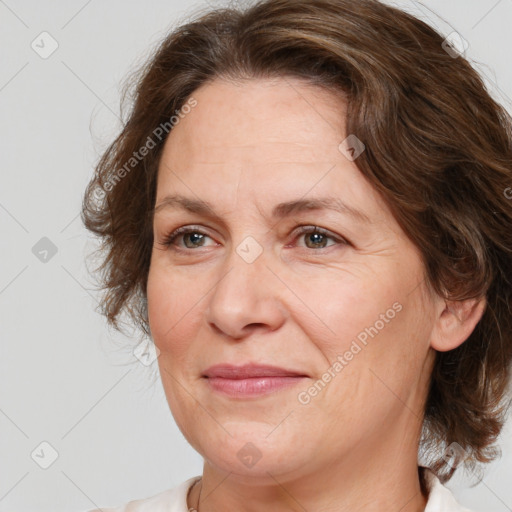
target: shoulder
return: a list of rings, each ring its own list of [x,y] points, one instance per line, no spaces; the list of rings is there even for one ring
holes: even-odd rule
[[[472,512],[472,511],[459,505],[449,488],[443,485],[435,474],[428,468],[425,473],[429,489],[429,495],[427,505],[424,512]]]
[[[123,505],[112,508],[100,507],[102,508],[86,511],[89,512],[188,512],[186,497],[190,488],[200,477],[196,476],[189,479],[183,482],[174,488],[166,490],[150,497],[131,501]]]

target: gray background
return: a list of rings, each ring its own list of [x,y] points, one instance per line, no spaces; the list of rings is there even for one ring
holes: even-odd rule
[[[0,462],[0,511],[81,511],[100,506],[114,505],[155,494],[201,472],[203,459],[189,447],[171,417],[155,366],[144,366],[131,353],[138,340],[107,331],[103,318],[96,311],[97,297],[83,257],[97,245],[85,231],[78,216],[83,192],[99,154],[120,128],[119,95],[123,77],[145,58],[168,30],[208,3],[193,3],[182,0],[152,0],[148,2],[64,0],[0,0],[0,100],[1,176],[0,190],[1,256],[0,275]],[[467,54],[486,81],[492,94],[511,110],[512,69],[510,65],[512,0],[426,0],[423,4],[410,0],[391,2],[419,16],[446,35],[456,29],[469,43]],[[512,511],[512,430],[510,421],[501,438],[502,458],[489,466],[482,484],[468,489],[468,479],[461,475],[448,484],[462,504],[482,512]],[[57,51],[43,59],[31,46],[44,30],[58,43]],[[59,456],[46,470],[39,465],[51,462],[51,449],[40,443],[49,442]],[[40,51],[50,51],[52,41],[47,37]],[[53,255],[43,238],[47,237],[58,252]],[[211,5],[227,5],[228,1],[209,0]]]

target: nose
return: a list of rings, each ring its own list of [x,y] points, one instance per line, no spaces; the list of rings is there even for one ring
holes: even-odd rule
[[[278,329],[284,322],[286,317],[283,298],[284,285],[267,266],[267,259],[264,251],[255,261],[248,263],[233,249],[232,253],[226,263],[213,290],[206,298],[209,302],[206,312],[207,322],[217,333],[239,341],[257,330],[261,334]]]

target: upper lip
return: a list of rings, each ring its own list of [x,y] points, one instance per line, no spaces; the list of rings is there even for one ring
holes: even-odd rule
[[[215,377],[233,379],[240,379],[260,377],[269,377],[306,376],[303,372],[267,365],[250,363],[238,366],[229,364],[218,364],[210,367],[203,373],[203,377],[213,378]]]

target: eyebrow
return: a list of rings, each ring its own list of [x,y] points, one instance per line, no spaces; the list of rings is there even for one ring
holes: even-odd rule
[[[323,198],[299,199],[280,203],[272,209],[272,217],[278,219],[285,218],[295,214],[307,211],[316,211],[324,209],[335,211],[344,215],[352,217],[355,220],[364,223],[373,223],[367,214],[343,202],[340,198],[332,197],[321,197]],[[165,209],[178,209],[216,219],[220,219],[220,217],[215,211],[212,205],[206,201],[199,199],[195,199],[180,195],[167,195],[152,211],[153,215]]]

